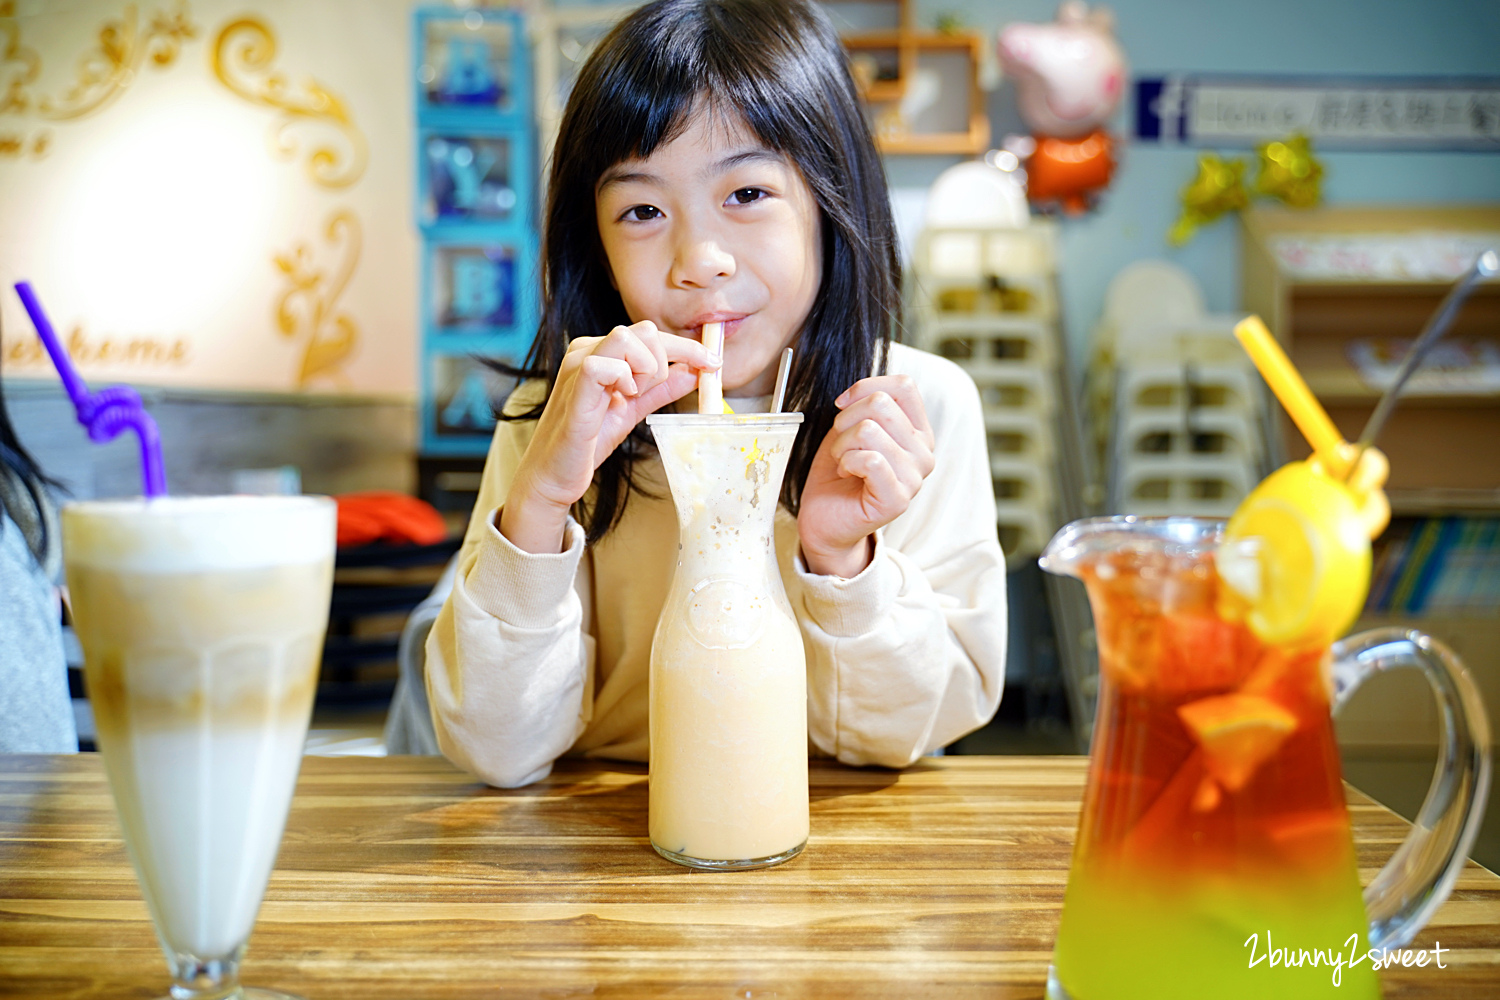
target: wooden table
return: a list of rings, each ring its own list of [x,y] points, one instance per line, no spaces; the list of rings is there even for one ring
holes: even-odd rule
[[[246,980],[322,998],[596,997],[637,998],[1041,997],[1062,901],[1085,768],[1084,758],[930,758],[901,773],[814,762],[811,781],[814,837],[804,855],[776,869],[733,874],[696,872],[660,860],[645,839],[646,775],[640,766],[564,760],[545,782],[515,791],[487,788],[435,758],[306,758],[281,852],[244,966]],[[0,995],[61,998],[160,996],[168,977],[125,853],[98,757],[0,756]],[[1387,997],[1500,997],[1500,878],[1472,863],[1415,948],[1441,942],[1447,966],[1382,972]],[[1367,881],[1404,835],[1405,821],[1351,790],[1350,799],[1363,876]]]

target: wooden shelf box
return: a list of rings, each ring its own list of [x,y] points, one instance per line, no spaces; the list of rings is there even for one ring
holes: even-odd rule
[[[1244,214],[1242,258],[1244,307],[1263,316],[1346,438],[1356,439],[1380,394],[1366,383],[1348,356],[1349,343],[1359,338],[1416,338],[1453,281],[1412,272],[1385,277],[1300,276],[1286,264],[1284,236],[1393,238],[1405,233],[1413,242],[1436,237],[1500,241],[1500,206],[1415,208],[1328,208],[1304,212],[1254,210]],[[1388,491],[1395,515],[1500,516],[1500,391],[1404,395],[1378,441],[1392,462]],[[1356,696],[1339,720],[1340,741],[1359,752],[1373,747],[1396,753],[1434,745],[1438,720],[1426,682],[1410,670],[1372,680],[1369,691]],[[1494,614],[1473,613],[1366,614],[1355,630],[1390,625],[1419,628],[1452,646],[1464,661],[1480,689],[1491,719],[1500,721],[1500,651]],[[1500,341],[1500,282],[1480,285],[1457,317],[1449,337]],[[1306,457],[1309,447],[1283,414],[1281,441],[1287,458]]]
[[[1364,382],[1348,354],[1349,343],[1361,338],[1415,338],[1453,282],[1446,280],[1299,277],[1290,272],[1276,252],[1277,238],[1292,236],[1382,235],[1409,234],[1415,240],[1442,234],[1500,235],[1500,206],[1456,207],[1423,208],[1329,208],[1305,212],[1256,210],[1244,214],[1242,259],[1244,307],[1265,319],[1347,439],[1356,439],[1380,394]],[[1500,513],[1500,390],[1420,395],[1406,392],[1378,443],[1391,459],[1390,497],[1396,513]],[[1448,338],[1500,341],[1500,283],[1489,282],[1477,288],[1456,319]],[[1283,417],[1281,441],[1287,458],[1304,458],[1310,450],[1298,432]]]

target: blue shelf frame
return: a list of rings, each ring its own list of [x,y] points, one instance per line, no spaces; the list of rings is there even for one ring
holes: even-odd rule
[[[449,346],[463,338],[486,340],[524,336],[527,348],[535,333],[539,307],[538,253],[535,234],[512,227],[451,227],[424,239],[423,259],[422,304],[424,338],[439,346]],[[475,261],[481,268],[469,268],[464,290],[461,294],[451,287],[456,279],[444,273],[443,261],[450,259]],[[508,283],[508,290],[473,284],[491,277]],[[483,274],[481,256],[499,271],[493,275]],[[467,307],[454,306],[455,297],[468,300]],[[505,275],[505,264],[509,264],[509,277]]]
[[[498,407],[511,383],[478,360],[485,357],[519,365],[528,354],[540,317],[539,251],[535,225],[537,182],[532,64],[524,16],[512,10],[421,6],[413,12],[413,93],[416,112],[416,223],[423,239],[420,305],[419,444],[422,455],[483,457],[492,437],[493,419],[485,419],[486,402]],[[459,324],[446,323],[455,278],[439,271],[448,256],[465,247],[488,248],[502,275],[509,260],[511,290],[508,316],[494,314]],[[505,294],[494,295],[493,276],[478,264],[466,271],[464,295],[474,309],[504,311]],[[442,191],[479,205],[486,198],[501,199],[505,185],[514,193],[514,208],[507,213],[477,211],[442,214],[436,183],[447,185]],[[435,177],[432,140],[447,139],[456,146],[445,177]],[[484,154],[500,155],[503,144],[503,184],[495,184]]]
[[[483,8],[459,9],[449,6],[418,7],[414,13],[414,97],[419,123],[437,128],[464,127],[482,121],[517,131],[529,131],[533,125],[532,66],[524,19],[517,11]],[[502,60],[490,63],[490,70],[500,67],[503,80],[498,81],[505,96],[499,103],[481,101],[477,93],[474,100],[435,101],[430,97],[438,75],[463,76],[471,86],[483,87],[483,69],[473,61],[474,73],[454,74],[451,66],[441,66],[429,56],[429,37],[450,32],[458,42],[485,45],[502,35],[509,41],[509,51]]]
[[[535,156],[530,132],[514,133],[492,125],[481,127],[471,125],[463,128],[420,127],[417,134],[417,224],[424,234],[462,233],[472,226],[513,226],[530,222],[531,207],[535,202]],[[443,199],[438,197],[434,186],[440,181],[433,171],[434,145],[437,141],[453,147],[449,152],[448,177],[440,179],[455,188],[467,188],[468,200],[477,201],[491,193],[495,185],[486,185],[493,168],[481,170],[472,147],[503,144],[505,161],[502,168],[504,180],[500,193],[508,193],[512,200],[510,208],[502,215],[486,215],[478,208],[465,212],[461,210],[446,215],[442,213]]]

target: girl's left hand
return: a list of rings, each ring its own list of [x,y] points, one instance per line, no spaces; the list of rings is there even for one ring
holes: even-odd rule
[[[853,578],[868,565],[872,555],[871,534],[904,512],[934,467],[934,439],[916,383],[910,377],[886,375],[862,379],[834,400],[841,411],[814,458],[802,493],[798,524],[802,553],[810,572]]]

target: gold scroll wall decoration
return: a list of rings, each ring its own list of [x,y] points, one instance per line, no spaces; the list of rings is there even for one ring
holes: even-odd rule
[[[41,71],[41,60],[35,50],[23,44],[19,22],[16,18],[14,0],[0,0],[0,64],[0,72],[3,76],[3,89],[0,93],[0,114],[25,114],[33,104],[32,89]]]
[[[189,19],[185,4],[180,3],[173,11],[156,11],[144,31],[138,26],[136,7],[128,4],[119,20],[107,22],[99,31],[97,45],[79,58],[76,79],[60,100],[42,96],[37,105],[40,117],[57,121],[77,119],[97,112],[116,99],[132,82],[143,61],[147,59],[157,68],[169,68],[176,60],[184,41],[196,38],[197,30]]]
[[[307,242],[298,243],[290,253],[274,255],[273,263],[286,277],[289,286],[279,300],[276,312],[277,326],[284,337],[302,341],[303,349],[296,382],[298,388],[304,388],[314,379],[327,376],[342,384],[342,365],[352,353],[359,336],[357,324],[349,314],[338,311],[338,301],[357,266],[362,246],[362,231],[357,217],[349,209],[340,209],[330,215],[325,230],[325,240],[331,248],[343,252],[334,270],[317,266]]]
[[[55,97],[39,90],[44,60],[24,39],[14,0],[0,0],[0,160],[42,159],[54,143],[50,125],[88,118],[107,108],[127,90],[146,67],[161,70],[176,64],[185,44],[198,37],[200,29],[192,20],[187,0],[142,15],[133,2],[98,28],[93,45],[77,57],[73,81]],[[299,89],[291,85],[286,74],[273,69],[278,44],[270,27],[258,17],[245,16],[227,24],[216,33],[210,55],[213,74],[234,95],[280,113],[272,132],[272,153],[286,159],[296,157],[303,127],[332,128],[338,136],[308,144],[307,174],[316,185],[329,190],[347,189],[363,175],[368,162],[368,143],[341,98],[311,78]],[[273,254],[273,261],[289,282],[276,307],[276,323],[282,336],[301,341],[302,355],[296,380],[298,389],[319,378],[342,382],[342,365],[353,352],[359,333],[355,320],[337,305],[359,261],[362,239],[359,220],[345,208],[328,217],[325,239],[341,256],[334,268],[319,267],[306,243],[298,243],[289,254]]]
[[[128,4],[118,18],[107,21],[98,31],[96,44],[79,56],[74,80],[60,98],[35,92],[43,64],[36,51],[24,43],[13,0],[0,0],[0,115],[34,116],[45,121],[64,122],[85,118],[104,109],[128,89],[145,63],[161,70],[175,64],[184,43],[197,37],[198,29],[191,20],[185,0],[170,9],[153,11],[143,28],[136,5]],[[31,134],[0,131],[0,157],[45,156],[51,145],[51,131],[43,128]]]
[[[313,143],[306,167],[313,182],[328,189],[348,188],[364,173],[368,158],[367,142],[341,98],[310,77],[299,91],[290,84],[286,74],[272,69],[277,47],[275,36],[266,22],[252,16],[231,22],[218,32],[211,54],[213,71],[222,84],[236,95],[252,103],[281,112],[273,128],[273,149],[288,160],[296,155],[298,144],[292,133],[298,125],[315,124],[331,127],[342,136],[342,142]]]

